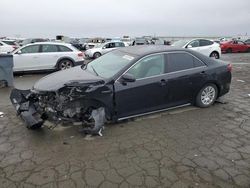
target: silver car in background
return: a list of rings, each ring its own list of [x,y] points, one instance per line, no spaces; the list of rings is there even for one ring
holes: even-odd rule
[[[125,47],[125,44],[123,42],[119,41],[112,41],[104,43],[101,44],[97,44],[94,48],[86,50],[85,52],[85,56],[88,58],[93,58],[95,59],[106,53],[118,48],[123,47]]]

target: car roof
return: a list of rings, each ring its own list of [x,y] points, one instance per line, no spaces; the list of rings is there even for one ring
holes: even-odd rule
[[[69,43],[59,42],[34,42],[36,43],[31,43],[26,45],[26,46],[33,45],[49,44],[54,45],[58,45],[71,46],[69,47],[73,46]]]
[[[190,50],[183,48],[178,48],[170,46],[162,45],[139,45],[135,46],[131,46],[122,48],[120,48],[118,50],[126,53],[133,54],[139,56],[143,56],[148,55],[153,53],[164,52],[182,51],[185,51],[190,52]]]

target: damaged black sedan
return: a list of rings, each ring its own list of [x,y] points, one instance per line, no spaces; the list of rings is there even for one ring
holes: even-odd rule
[[[91,134],[100,134],[106,120],[114,122],[125,119],[148,114],[162,111],[168,109],[189,105],[196,105],[200,107],[208,107],[214,103],[217,98],[229,92],[231,80],[231,65],[207,57],[199,53],[185,49],[177,49],[172,47],[160,46],[134,46],[119,49],[111,52],[93,61],[88,64],[57,72],[49,75],[36,82],[31,90],[23,90],[13,89],[10,98],[18,113],[26,123],[28,128],[38,128],[42,126],[45,120],[53,121],[56,124],[60,122],[80,122],[86,125],[83,132]]]

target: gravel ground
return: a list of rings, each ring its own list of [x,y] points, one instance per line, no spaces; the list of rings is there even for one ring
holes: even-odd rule
[[[16,116],[15,112],[8,99],[10,89],[0,89],[0,110],[6,114],[0,118],[0,187],[22,187],[26,188],[41,187],[53,188],[58,187],[72,188],[79,187],[172,187],[178,188],[183,187],[250,187],[250,73],[250,54],[241,54],[223,54],[222,59],[233,63],[233,77],[231,91],[216,104],[206,109],[201,109],[194,107],[188,107],[153,115],[114,125],[107,125],[103,137],[86,137],[78,132],[79,126],[59,126],[50,131],[45,127],[37,131],[27,130],[23,122]],[[28,88],[44,74],[15,76],[15,86],[19,88]]]

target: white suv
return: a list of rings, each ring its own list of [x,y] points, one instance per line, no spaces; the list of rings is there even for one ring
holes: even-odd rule
[[[34,43],[26,45],[18,49],[13,52],[14,64],[13,72],[24,71],[49,70],[51,69],[62,70],[67,69],[74,66],[83,64],[84,60],[83,53],[74,47],[71,44],[63,43],[41,42],[37,43]]]
[[[216,59],[219,59],[221,55],[221,49],[219,44],[210,40],[204,39],[194,39],[190,40],[180,40],[176,42],[171,45],[172,46],[183,48],[188,48],[194,50],[203,54],[209,57],[212,57]]]
[[[10,45],[7,44],[1,41],[0,42],[0,53],[8,53],[13,51],[14,50],[16,49]]]
[[[125,47],[125,44],[123,42],[119,41],[113,41],[109,42],[98,44],[91,49],[86,50],[85,52],[85,56],[89,58],[97,58],[104,54],[113,50],[120,47]]]

